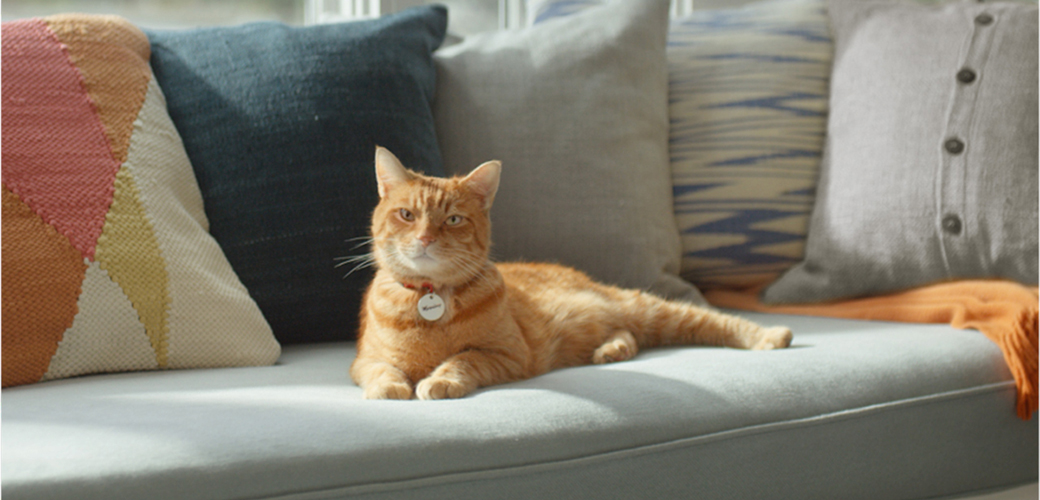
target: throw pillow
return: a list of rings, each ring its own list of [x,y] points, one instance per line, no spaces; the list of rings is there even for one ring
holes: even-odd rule
[[[1038,228],[1037,11],[1036,4],[962,2],[939,5],[861,1],[829,3],[836,44],[826,149],[804,260],[764,291],[763,301],[774,303],[812,302],[877,294],[957,278],[1004,278],[1030,285],[1037,285]]]
[[[254,23],[241,26],[150,32],[153,70],[168,99],[169,112],[182,137],[197,176],[214,236],[282,343],[346,340],[355,336],[361,297],[372,276],[365,270],[348,275],[349,267],[336,268],[340,258],[356,253],[357,239],[367,236],[371,213],[378,200],[374,170],[375,145],[387,147],[410,168],[434,175],[443,174],[431,109],[436,79],[431,54],[444,38],[447,12],[441,7],[423,7],[373,20],[298,28],[276,23]]]
[[[662,0],[617,0],[565,18],[553,19],[526,29],[480,34],[437,52],[438,92],[434,108],[441,149],[450,174],[463,174],[485,161],[497,159],[503,162],[502,182],[492,211],[493,255],[498,260],[556,261],[584,270],[596,279],[623,286],[648,289],[668,296],[703,301],[695,288],[678,277],[680,246],[672,205],[667,153],[667,78],[664,46],[669,2]]]
[[[802,258],[823,146],[832,51],[824,0],[768,0],[733,9],[703,10],[671,21],[668,31],[667,61],[669,76],[669,141],[675,215],[682,238],[681,276],[702,289],[751,287],[768,284]],[[603,0],[531,2],[528,18],[536,24],[580,10]]]
[[[3,23],[2,31],[2,247],[2,383],[3,387],[92,373],[164,368],[186,368],[272,364],[281,351],[266,322],[209,234],[201,196],[178,134],[167,114],[164,97],[148,66],[149,44],[145,34],[124,20],[113,16],[68,15]]]

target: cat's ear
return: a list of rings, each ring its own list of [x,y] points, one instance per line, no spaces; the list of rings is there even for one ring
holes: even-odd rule
[[[413,176],[402,164],[395,155],[385,148],[378,146],[376,148],[375,161],[376,174],[378,185],[378,190],[380,198],[385,198],[393,188],[404,184],[411,180]]]
[[[482,164],[465,177],[463,181],[471,191],[483,198],[485,210],[489,210],[491,207],[498,189],[499,185],[501,170],[501,162],[494,160]]]

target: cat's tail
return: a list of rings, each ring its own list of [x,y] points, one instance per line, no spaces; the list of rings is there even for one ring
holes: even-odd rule
[[[649,347],[662,345],[691,344],[729,347],[747,349],[771,349],[788,347],[793,336],[787,327],[765,327],[746,319],[689,303],[666,300],[648,293],[632,291],[618,310],[624,317],[622,322],[623,328],[632,333],[640,347]]]

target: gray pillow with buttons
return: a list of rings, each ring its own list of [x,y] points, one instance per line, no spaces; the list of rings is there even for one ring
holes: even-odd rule
[[[1038,20],[1037,4],[974,1],[928,5],[915,3],[833,0],[828,4],[835,44],[827,138],[804,260],[764,290],[762,300],[768,303],[807,303],[873,295],[949,280],[972,278],[1002,278],[1036,286],[1038,279]]]

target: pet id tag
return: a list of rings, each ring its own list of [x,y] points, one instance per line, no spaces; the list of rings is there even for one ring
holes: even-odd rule
[[[435,321],[441,318],[445,311],[445,302],[440,296],[431,292],[420,298],[418,302],[418,314],[424,319],[430,321]]]

